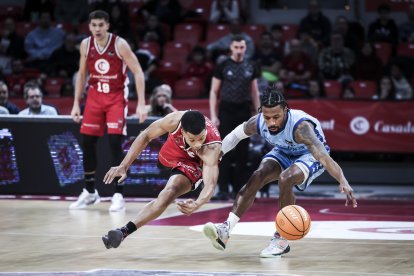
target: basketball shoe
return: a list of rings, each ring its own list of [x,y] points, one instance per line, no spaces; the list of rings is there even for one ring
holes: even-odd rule
[[[83,209],[90,205],[99,203],[100,202],[100,198],[98,193],[96,189],[95,192],[96,193],[90,193],[85,189],[84,188],[82,192],[75,203],[74,201],[69,207],[69,209]]]
[[[287,240],[282,237],[276,232],[275,232],[274,236],[271,240],[269,245],[264,249],[260,252],[260,257],[265,258],[272,258],[279,257],[284,254],[288,253],[290,251],[290,247]]]
[[[117,248],[120,245],[124,238],[124,236],[123,232],[119,229],[114,229],[116,230],[110,230],[106,236],[105,234],[102,238],[102,240],[104,244],[107,249],[113,248]]]
[[[111,202],[112,202],[109,208],[109,211],[114,212],[122,211],[125,210],[125,201],[122,194],[120,193],[114,193],[113,198],[112,196]]]
[[[214,224],[210,222],[206,224],[205,224],[203,228],[203,232],[205,236],[211,240],[212,244],[216,249],[221,250],[223,251],[229,238],[229,226],[226,222],[219,224]]]

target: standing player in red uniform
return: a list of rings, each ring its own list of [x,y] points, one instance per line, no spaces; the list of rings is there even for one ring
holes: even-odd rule
[[[99,137],[103,136],[107,127],[111,153],[113,158],[112,163],[117,165],[122,159],[122,135],[126,135],[127,94],[128,95],[126,71],[128,67],[134,75],[138,100],[137,113],[141,123],[146,119],[145,102],[145,91],[144,76],[140,64],[126,41],[122,38],[108,32],[109,26],[109,15],[104,11],[98,10],[92,12],[89,16],[89,28],[92,35],[81,42],[80,49],[80,61],[78,75],[76,81],[74,102],[71,114],[74,121],[79,123],[81,113],[79,104],[86,81],[89,75],[87,98],[80,131],[83,136],[83,142],[85,186],[77,201],[70,205],[70,209],[82,209],[88,206],[99,202],[100,198],[95,187],[95,174],[97,162],[96,153],[96,146]],[[125,202],[122,195],[123,189],[122,184],[117,184],[109,211],[119,211],[125,209]]]
[[[111,168],[104,177],[104,183],[109,184],[117,177],[121,177],[119,181],[123,181],[126,177],[128,168],[137,157],[147,146],[151,140],[167,133],[168,139],[159,152],[158,161],[161,166],[171,168],[171,175],[165,187],[155,199],[143,207],[138,214],[136,219],[127,223],[124,227],[115,230],[111,230],[102,238],[106,248],[117,248],[125,237],[144,225],[160,216],[169,205],[178,197],[196,188],[202,181],[204,185],[196,201],[190,199],[176,203],[177,207],[182,213],[189,215],[208,202],[214,193],[219,171],[218,167],[221,144],[220,134],[214,125],[198,111],[176,111],[154,122],[136,138],[126,156],[119,166]]]

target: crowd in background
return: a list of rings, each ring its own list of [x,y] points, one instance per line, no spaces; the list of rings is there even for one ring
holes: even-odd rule
[[[248,28],[255,25],[249,21],[248,0],[223,0],[201,1],[209,4],[203,15],[191,5],[192,1],[174,0],[128,1],[95,0],[30,0],[22,7],[13,9],[0,23],[0,79],[8,86],[8,95],[11,99],[24,97],[24,86],[28,81],[37,82],[45,96],[62,97],[73,95],[73,85],[79,61],[79,42],[89,35],[87,17],[90,11],[100,9],[107,11],[110,16],[111,32],[126,38],[138,58],[145,74],[146,92],[149,97],[155,88],[167,83],[170,87],[172,98],[207,97],[213,69],[228,55],[231,38],[236,34],[243,36],[247,44],[246,58],[254,62],[260,70],[259,87],[278,82],[283,87],[287,98],[315,98],[332,97],[331,86],[336,90],[336,98],[360,98],[359,92],[369,87],[369,98],[380,100],[413,100],[413,54],[409,51],[414,39],[414,4],[408,8],[406,22],[398,26],[392,18],[392,10],[388,5],[379,4],[377,11],[379,17],[366,28],[357,22],[351,21],[346,16],[339,16],[331,23],[317,0],[309,1],[307,16],[291,23],[295,34],[286,39],[284,24],[272,22],[262,28]],[[180,32],[182,27],[202,30],[198,32]],[[134,84],[130,83],[130,97],[135,97]],[[212,28],[217,28],[219,35],[213,36]],[[199,84],[201,86],[188,86],[188,81]],[[197,93],[185,94],[190,90],[197,90]]]

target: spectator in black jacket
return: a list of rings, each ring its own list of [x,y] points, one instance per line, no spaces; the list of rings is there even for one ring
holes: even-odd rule
[[[8,101],[8,88],[6,84],[2,81],[0,81],[0,106],[6,108],[9,112],[9,114],[18,114],[20,111],[18,107]]]
[[[395,55],[399,37],[398,34],[398,29],[396,25],[394,20],[390,16],[391,10],[390,6],[386,4],[378,5],[377,11],[380,18],[377,19],[369,25],[368,34],[368,39],[372,42],[386,42],[392,44],[393,48],[393,52]]]
[[[299,31],[304,30],[308,31],[311,35],[314,40],[321,46],[325,46],[329,44],[331,29],[331,22],[321,11],[319,2],[316,0],[310,0],[308,8],[308,15],[303,18],[300,23]]]

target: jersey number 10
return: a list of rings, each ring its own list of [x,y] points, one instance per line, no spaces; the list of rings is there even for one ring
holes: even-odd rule
[[[109,93],[110,91],[110,87],[108,83],[104,83],[98,82],[98,92]]]

